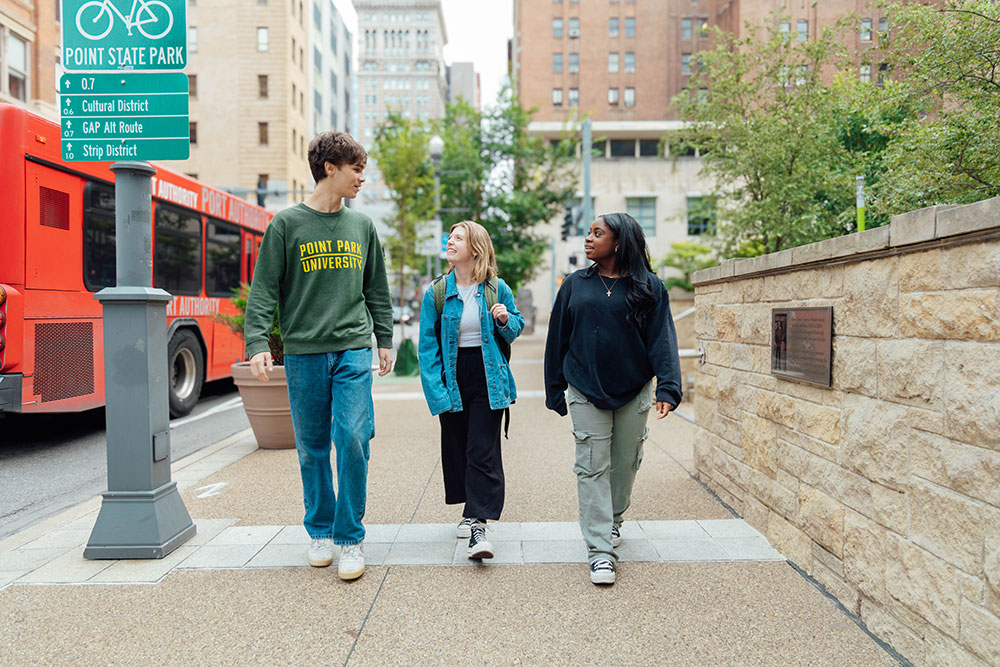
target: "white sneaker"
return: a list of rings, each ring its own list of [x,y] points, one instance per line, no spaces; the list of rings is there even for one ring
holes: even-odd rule
[[[356,579],[362,576],[365,569],[365,565],[363,551],[363,545],[360,543],[351,545],[342,545],[338,567],[338,573],[341,579],[346,580],[351,580]]]
[[[615,583],[616,577],[616,569],[614,563],[609,559],[599,559],[590,564],[590,579],[593,584],[598,585],[611,585]]]
[[[310,548],[308,554],[308,561],[311,566],[316,567],[327,567],[333,562],[333,540],[330,538],[321,538],[319,539],[312,539]]]
[[[468,539],[471,535],[471,527],[475,520],[470,518],[463,518],[456,528],[456,537],[460,539]]]
[[[492,546],[486,537],[486,524],[476,521],[471,525],[470,532],[471,533],[467,553],[467,557],[471,559],[489,559],[494,557],[494,552]]]
[[[621,527],[618,525],[613,525],[611,532],[611,538],[612,546],[617,547],[621,545],[623,539],[621,535]]]

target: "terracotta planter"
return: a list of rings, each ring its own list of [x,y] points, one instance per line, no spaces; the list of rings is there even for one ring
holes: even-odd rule
[[[295,444],[284,366],[275,366],[273,371],[269,373],[269,382],[265,383],[258,381],[250,371],[249,362],[239,362],[231,366],[232,376],[242,398],[247,416],[259,447],[269,449],[294,448]]]

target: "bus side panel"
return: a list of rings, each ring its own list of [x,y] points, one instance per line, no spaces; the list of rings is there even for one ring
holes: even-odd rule
[[[4,104],[0,106],[0,185],[3,203],[3,223],[0,229],[0,283],[15,285],[24,285],[24,244],[25,222],[24,201],[25,181],[25,143],[29,134],[27,128],[26,115],[22,108]]]
[[[25,371],[22,390],[22,409],[23,413],[76,412],[99,407],[104,404],[103,323],[101,318],[68,320],[62,319],[25,319],[24,364]]]
[[[80,291],[84,289],[83,280],[82,255],[83,181],[79,177],[36,164],[28,163],[26,171],[26,244],[25,248],[26,288]]]
[[[214,321],[203,326],[203,331],[210,328],[212,332],[211,346],[213,351],[212,358],[212,364],[208,371],[212,379],[218,379],[231,376],[230,365],[244,360],[244,348],[243,339],[234,332],[225,324]],[[236,314],[236,308],[226,299],[220,299],[219,310],[223,313],[231,315]]]

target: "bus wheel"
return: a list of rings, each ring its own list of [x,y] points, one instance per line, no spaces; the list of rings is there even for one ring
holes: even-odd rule
[[[172,337],[168,347],[168,370],[170,379],[169,394],[170,418],[182,417],[189,414],[198,400],[204,379],[204,357],[200,346],[194,334],[186,330],[179,330]]]

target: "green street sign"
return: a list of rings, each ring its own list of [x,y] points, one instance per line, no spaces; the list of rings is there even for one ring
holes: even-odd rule
[[[62,0],[62,64],[66,71],[173,70],[183,70],[187,63],[187,0]]]
[[[147,160],[180,160],[189,158],[189,105],[187,76],[181,73],[105,73],[83,74],[63,74],[60,80],[60,104],[62,155],[66,161]]]

